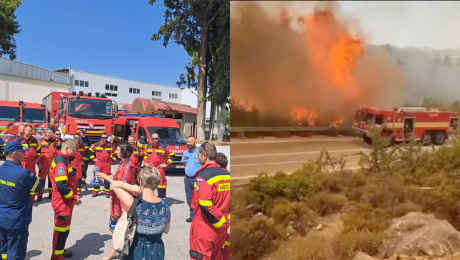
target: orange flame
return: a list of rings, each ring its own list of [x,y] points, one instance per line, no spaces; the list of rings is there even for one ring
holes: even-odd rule
[[[291,121],[296,124],[298,125],[302,125],[304,123],[308,125],[309,126],[314,126],[316,125],[317,115],[315,112],[306,110],[307,109],[294,109],[291,113]]]

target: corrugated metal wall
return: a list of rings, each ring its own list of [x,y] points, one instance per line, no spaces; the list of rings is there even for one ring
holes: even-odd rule
[[[51,78],[55,82],[65,84],[69,84],[71,78],[67,75],[45,69],[21,62],[15,61],[2,57],[0,57],[0,74],[4,74],[9,75],[21,77],[41,80],[46,81],[50,81]]]

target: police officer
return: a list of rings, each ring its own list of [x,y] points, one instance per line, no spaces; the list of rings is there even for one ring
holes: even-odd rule
[[[91,153],[89,149],[91,148],[91,142],[88,136],[87,137],[86,129],[82,129],[81,132],[81,137],[80,142],[82,143],[86,150],[85,154],[83,157],[83,158],[85,161],[83,165],[82,166],[82,181],[81,183],[82,187],[80,187],[86,191],[87,191],[86,182],[87,173],[88,165],[88,160],[90,159]]]
[[[198,150],[196,146],[196,138],[190,135],[187,139],[187,147],[190,149],[186,151],[183,154],[181,162],[183,162],[185,166],[185,175],[184,180],[185,190],[187,202],[190,208],[190,217],[186,219],[186,222],[192,222],[194,215],[193,209],[190,207],[191,203],[192,196],[192,192],[194,188],[195,178],[195,174],[202,166],[198,158]]]
[[[20,260],[25,259],[29,233],[28,229],[32,219],[32,200],[30,193],[40,192],[45,187],[45,181],[36,176],[30,171],[19,166],[24,160],[24,154],[30,148],[15,141],[10,141],[5,147],[6,160],[0,167],[0,214],[1,218],[0,225],[0,247],[2,259]]]
[[[213,144],[205,142],[198,148],[198,157],[202,166],[196,174],[196,185],[193,191],[191,206],[194,210],[195,215],[191,224],[190,239],[190,255],[191,259],[196,259],[209,260],[220,259],[227,232],[229,225],[228,217],[230,213],[230,173],[222,169],[216,162],[217,152],[216,148]]]

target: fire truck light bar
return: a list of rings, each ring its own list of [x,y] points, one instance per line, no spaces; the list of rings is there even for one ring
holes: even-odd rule
[[[101,97],[104,98],[105,96],[105,94],[101,94]]]
[[[44,103],[43,105],[42,103],[41,107],[45,107]]]
[[[76,95],[76,91],[74,91],[73,90],[72,95]]]
[[[157,117],[164,118],[167,116],[163,115],[158,115],[142,114],[122,114],[119,116],[123,116],[138,117]]]

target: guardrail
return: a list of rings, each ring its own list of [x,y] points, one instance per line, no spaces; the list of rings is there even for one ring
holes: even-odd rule
[[[339,131],[349,131],[354,129],[351,127],[231,127],[230,131],[233,132],[291,132],[312,131],[312,132],[319,131],[317,132],[334,130]]]

